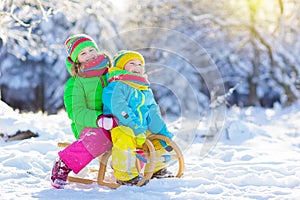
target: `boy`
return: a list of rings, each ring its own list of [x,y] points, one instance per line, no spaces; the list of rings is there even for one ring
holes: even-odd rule
[[[136,161],[136,156],[135,149],[140,146],[142,146],[146,139],[146,133],[159,134],[172,138],[173,134],[169,132],[166,125],[161,116],[160,110],[155,100],[152,92],[149,88],[149,82],[144,76],[144,68],[145,62],[143,56],[139,53],[134,51],[122,50],[117,53],[114,57],[114,62],[113,67],[109,69],[108,79],[109,85],[104,88],[102,96],[104,106],[103,111],[106,114],[111,114],[118,119],[118,126],[111,130],[111,136],[113,144],[112,153],[112,163],[114,170],[114,174],[117,180],[117,183],[124,185],[134,185],[139,182],[141,178],[135,165]],[[166,162],[156,163],[154,177],[164,176],[169,173],[166,169],[167,161]],[[154,144],[156,151],[156,156],[160,156],[167,152],[157,140]]]

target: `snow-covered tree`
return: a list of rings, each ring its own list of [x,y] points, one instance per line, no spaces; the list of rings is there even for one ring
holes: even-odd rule
[[[236,98],[246,98],[234,100],[237,102],[241,100],[243,105],[257,105],[272,106],[273,101],[280,101],[284,103],[290,103],[296,100],[299,95],[298,91],[295,89],[294,82],[299,73],[299,60],[297,56],[299,49],[299,26],[298,1],[294,0],[285,1],[283,0],[276,1],[268,0],[224,0],[211,2],[205,1],[164,1],[138,1],[134,2],[137,6],[131,6],[132,10],[130,13],[136,13],[126,22],[133,27],[154,26],[165,27],[178,30],[201,44],[210,54],[221,71],[225,85],[228,89],[240,82],[242,83],[236,91],[237,93]]]
[[[213,57],[220,69],[229,86],[233,86],[235,81],[242,81],[243,84],[236,90],[242,93],[246,93],[249,101],[244,103],[248,105],[257,105],[260,103],[265,106],[271,106],[273,101],[280,101],[288,104],[296,100],[299,94],[294,85],[295,79],[299,73],[299,60],[294,52],[294,49],[299,49],[299,45],[296,41],[299,36],[299,30],[294,31],[299,23],[298,10],[300,4],[295,1],[284,1],[252,0],[236,1],[219,1],[220,6],[215,8],[213,13],[204,21],[218,27],[217,34],[213,33],[213,38],[204,37],[205,40],[213,40],[219,42],[212,45],[214,50],[210,51]],[[200,19],[195,21],[202,24]],[[211,47],[205,45],[208,50]],[[200,28],[204,27],[201,24]]]
[[[63,107],[62,95],[65,81],[68,77],[68,73],[65,67],[65,60],[66,54],[64,46],[64,42],[70,34],[85,33],[91,35],[98,43],[115,32],[116,28],[111,18],[110,12],[111,8],[109,3],[105,1],[99,1],[95,2],[90,0],[82,1],[66,1],[54,0],[50,1],[30,0],[15,0],[13,1],[0,1],[1,14],[0,23],[1,59],[0,63],[2,98],[8,102],[14,107],[27,110],[40,110],[52,113]]]
[[[178,106],[173,106],[179,103],[174,96],[185,96],[186,100],[181,107],[185,110],[191,110],[193,106],[187,102],[192,101],[193,96],[183,95],[191,88],[201,108],[206,108],[210,102],[219,95],[224,95],[223,83],[227,91],[239,83],[239,87],[227,99],[239,105],[256,105],[271,106],[275,100],[288,104],[296,100],[300,94],[294,83],[299,75],[300,36],[299,31],[299,13],[300,3],[296,0],[229,0],[212,1],[200,0],[196,1],[168,0],[134,0],[125,2],[109,1],[67,1],[53,0],[49,1],[33,0],[5,0],[0,2],[0,84],[3,99],[15,107],[21,106],[31,110],[42,110],[53,112],[62,107],[62,97],[63,87],[68,74],[65,68],[64,60],[66,55],[63,44],[68,35],[79,33],[86,33],[92,36],[98,43],[99,47],[112,55],[123,48],[139,50],[144,54],[149,65],[148,72],[149,78],[156,81],[159,76],[158,70],[173,70],[171,75],[162,77],[162,81],[153,85],[154,91],[158,100],[163,106],[164,111],[174,113],[181,112]],[[167,87],[179,84],[176,74],[180,76],[186,81],[181,83],[180,90],[173,91]],[[218,65],[216,69],[210,58]],[[217,78],[219,72],[222,78]]]

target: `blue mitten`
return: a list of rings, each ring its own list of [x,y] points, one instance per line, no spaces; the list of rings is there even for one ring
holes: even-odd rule
[[[174,135],[170,132],[168,130],[165,124],[162,129],[158,134],[160,134],[165,136],[169,138],[169,139],[173,139],[172,138]],[[161,144],[163,147],[164,148],[169,152],[173,150],[173,148],[171,146],[167,145],[165,141],[161,140],[159,140]]]

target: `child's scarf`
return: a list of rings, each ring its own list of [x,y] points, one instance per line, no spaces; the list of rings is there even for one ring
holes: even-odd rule
[[[86,77],[91,77],[100,76],[107,73],[108,72],[109,60],[104,54],[100,54],[96,59],[91,61],[84,64],[84,68],[85,69],[81,70],[81,74],[85,76]]]
[[[121,70],[117,68],[111,68],[109,69],[108,82],[119,81],[120,81],[130,86],[139,90],[147,90],[150,85],[150,84],[147,79],[147,78],[144,77],[135,73],[129,72],[125,70]]]

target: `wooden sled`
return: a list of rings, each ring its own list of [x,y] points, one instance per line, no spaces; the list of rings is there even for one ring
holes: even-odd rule
[[[154,169],[156,160],[155,155],[155,149],[152,143],[152,141],[157,139],[165,141],[167,145],[171,147],[175,153],[172,157],[173,160],[177,160],[178,164],[178,169],[177,173],[175,177],[180,178],[184,171],[184,159],[182,153],[180,149],[175,142],[166,137],[162,135],[156,135],[154,134],[149,136],[141,149],[138,149],[139,151],[143,151],[146,157],[147,162],[144,167],[147,167],[148,170],[143,172],[140,168],[138,158],[137,161],[137,166],[140,172],[143,173],[143,179],[136,184],[136,186],[140,186],[144,185],[147,181],[151,179]],[[93,171],[97,171],[98,173],[97,180],[88,179],[86,178],[75,177],[68,175],[68,181],[72,182],[76,182],[86,184],[91,184],[95,182],[99,185],[104,186],[115,189],[121,186],[121,185],[115,182],[109,182],[105,180],[105,175],[108,162],[111,155],[111,151],[107,151],[98,157],[99,163],[99,170],[90,170]],[[67,147],[71,143],[58,143],[58,147]]]

